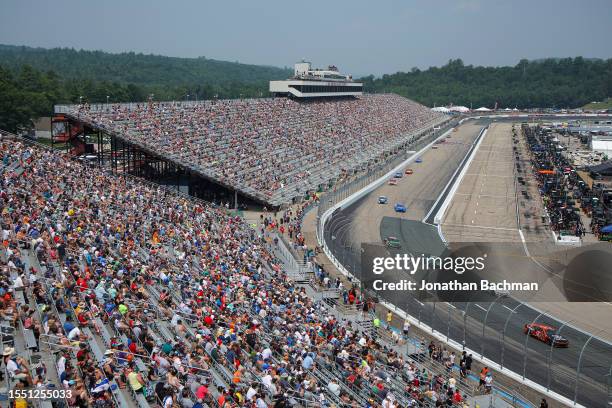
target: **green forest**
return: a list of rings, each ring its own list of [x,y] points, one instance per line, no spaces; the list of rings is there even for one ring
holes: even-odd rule
[[[127,102],[144,101],[151,97],[155,100],[170,100],[254,97],[267,96],[268,80],[288,77],[292,71],[288,69],[212,60],[204,58],[178,58],[130,53],[114,54],[98,51],[79,51],[64,48],[48,49],[0,45],[0,128],[14,132],[23,130],[31,126],[31,119],[52,114],[54,104],[86,102]]]
[[[376,79],[372,76],[363,78],[365,89],[370,92],[392,92],[415,100],[428,106],[455,104],[476,108],[482,106],[493,108],[497,101],[498,107],[523,108],[541,107],[560,108],[574,108],[582,106],[593,101],[601,101],[612,95],[612,59],[602,60],[578,58],[548,59],[534,61],[522,60],[514,67],[488,67],[465,65],[461,59],[451,60],[442,67],[432,67],[426,70],[413,69],[409,72],[399,72]]]
[[[123,102],[153,100],[171,100],[252,97],[268,96],[268,80],[285,78],[291,75],[290,69],[212,60],[204,58],[179,58],[129,53],[115,54],[98,51],[87,51],[61,48],[47,49],[0,45],[0,129],[19,131],[30,128],[32,119],[53,113],[53,104],[87,102]],[[482,106],[516,107],[520,108],[541,107],[573,108],[612,96],[612,60],[591,60],[578,57],[573,58],[532,61],[522,60],[514,67],[485,67],[466,65],[460,60],[451,60],[447,65],[421,70],[414,68],[409,72],[400,72],[376,78],[372,76],[362,78],[367,92],[394,92],[429,106],[455,104],[477,107]]]

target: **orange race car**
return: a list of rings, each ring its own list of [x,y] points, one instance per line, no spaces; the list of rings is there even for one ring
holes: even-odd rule
[[[569,347],[569,343],[567,339],[557,334],[557,328],[543,324],[537,323],[530,323],[525,325],[523,330],[525,334],[535,338],[554,347],[565,348]]]

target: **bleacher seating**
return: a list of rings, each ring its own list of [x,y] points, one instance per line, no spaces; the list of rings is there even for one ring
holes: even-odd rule
[[[377,94],[351,99],[300,102],[284,98],[206,101],[195,103],[174,102],[104,105],[71,105],[64,113],[116,134],[129,141],[144,147],[246,194],[276,205],[285,203],[347,173],[358,169],[392,149],[418,131],[428,130],[446,120],[445,116],[407,99],[393,94]]]
[[[66,403],[102,406],[140,407],[175,404],[187,408],[198,402],[211,406],[318,406],[426,406],[448,398],[446,387],[451,376],[445,367],[435,376],[382,337],[355,323],[355,315],[347,315],[314,296],[309,285],[296,285],[288,279],[267,241],[242,220],[222,210],[131,179],[110,177],[52,151],[8,141],[1,144],[8,167],[17,160],[24,171],[7,173],[0,180],[0,213],[2,217],[1,286],[6,294],[12,287],[10,276],[24,276],[23,293],[0,299],[0,315],[10,327],[18,327],[27,315],[41,356],[51,356],[46,381],[73,391],[73,397]],[[15,330],[18,346],[25,350],[24,336]]]

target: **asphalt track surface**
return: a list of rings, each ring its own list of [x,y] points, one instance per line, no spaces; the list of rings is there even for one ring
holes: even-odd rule
[[[509,297],[497,296],[491,292],[489,301],[481,299],[475,302],[434,303],[406,302],[406,312],[454,340],[507,368],[573,400],[576,392],[576,402],[588,407],[606,406],[609,399],[609,384],[612,367],[612,347],[608,344],[565,325],[561,322]],[[420,222],[445,188],[481,130],[490,120],[472,120],[457,128],[450,138],[436,149],[430,149],[422,155],[422,163],[408,165],[415,172],[411,175],[405,175],[396,186],[385,184],[349,207],[336,212],[326,227],[326,242],[337,258],[350,271],[359,277],[360,249],[361,243],[379,243],[391,234],[401,240],[402,248],[408,251],[428,247],[433,253],[441,243],[436,241],[437,233],[433,227]],[[509,231],[514,227],[511,215],[513,202],[511,186],[504,176],[504,183],[486,182],[488,189],[501,197],[489,203],[494,207],[499,207],[500,214],[477,214],[473,221],[494,222],[498,218]],[[558,349],[523,335],[523,325],[535,321],[560,328],[559,333],[570,341],[568,349]],[[482,150],[475,158],[474,166],[487,166],[487,160],[500,162],[500,169],[505,169],[504,144],[496,154],[495,144],[482,142]],[[451,205],[445,219],[450,233],[453,225],[465,225],[466,220],[461,214],[472,210],[470,201],[462,205],[460,201]],[[470,184],[482,183],[482,177],[469,169],[458,191],[462,194],[473,194]],[[408,206],[408,211],[401,215],[392,209],[396,202]],[[500,240],[515,238],[513,233],[508,237],[505,230],[498,230],[501,234]],[[377,204],[380,194],[388,197],[389,204]],[[478,165],[478,156],[484,163]],[[580,363],[580,375],[576,373]]]

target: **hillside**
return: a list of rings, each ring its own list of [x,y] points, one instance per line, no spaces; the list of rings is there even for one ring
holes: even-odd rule
[[[591,101],[603,100],[612,95],[612,60],[585,59],[578,58],[549,59],[533,62],[522,60],[514,67],[487,67],[464,65],[460,59],[451,61],[442,67],[432,67],[424,71],[414,68],[409,72],[400,72],[377,79],[371,76],[364,79],[366,90],[377,92],[393,92],[413,99],[429,106],[454,104],[477,107],[484,106],[493,108],[497,102],[499,107],[516,107],[520,108],[541,107],[575,108]]]
[[[583,106],[584,111],[585,110],[603,110],[612,109],[612,98],[606,98],[608,99],[598,102],[591,102]]]
[[[132,102],[143,101],[151,97],[157,100],[171,100],[251,97],[268,96],[268,80],[286,78],[292,74],[289,69],[244,64],[199,58],[178,58],[130,53],[114,54],[98,51],[79,51],[64,48],[48,49],[0,45],[0,129],[18,131],[31,127],[31,119],[52,114],[54,104],[76,103],[81,100],[93,103],[106,102]]]
[[[283,79],[292,74],[290,70],[276,67],[251,65],[203,58],[180,58],[155,55],[136,54],[132,52],[116,54],[99,51],[76,50],[67,48],[44,49],[21,46],[0,45],[0,64],[14,70],[24,65],[29,65],[36,69],[47,71],[51,70],[68,79],[87,79],[99,81],[110,81],[151,86],[180,86],[188,84],[213,85],[232,83],[261,84],[273,79]]]

